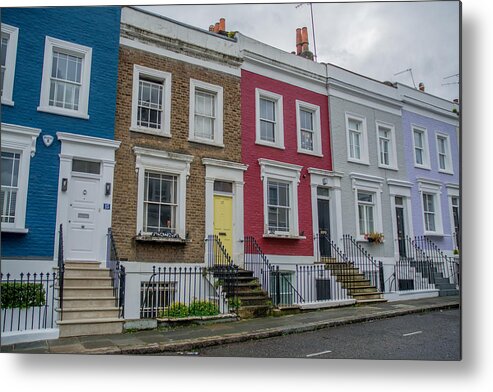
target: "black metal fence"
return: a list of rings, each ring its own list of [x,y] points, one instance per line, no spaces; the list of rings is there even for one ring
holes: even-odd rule
[[[233,266],[233,260],[226,250],[220,239],[217,235],[209,235],[206,240],[207,248],[207,261],[209,267],[220,266]]]
[[[255,277],[258,279],[261,286],[268,294],[271,299],[274,306],[281,307],[324,301],[337,301],[348,299],[347,291],[338,283],[337,278],[326,265],[288,265],[284,266],[271,264],[253,237],[245,237],[244,242],[244,263],[245,269],[252,271]]]
[[[141,306],[140,313],[140,318],[155,318],[166,317],[175,318],[199,316],[212,316],[220,314],[226,314],[237,311],[238,303],[236,299],[236,291],[238,268],[233,266],[216,266],[212,268],[195,266],[187,267],[153,267],[153,272],[147,281],[141,282],[140,301]]]
[[[58,306],[60,310],[60,321],[62,318],[62,314],[61,310],[63,309],[63,305],[64,273],[64,258],[63,235],[63,226],[61,223],[59,227],[58,238],[58,258],[57,262],[58,268]]]
[[[124,318],[125,298],[125,294],[126,274],[125,267],[121,265],[113,235],[111,228],[108,228],[107,239],[107,255],[106,266],[110,271],[110,275],[112,279],[113,294],[115,298],[115,306],[119,308],[119,318]]]
[[[1,296],[1,329],[3,333],[32,330],[39,330],[55,328],[56,315],[55,308],[56,287],[58,279],[57,273],[54,272],[50,273],[20,273],[18,278],[13,278],[10,273],[4,274],[0,274]]]
[[[349,234],[345,234],[343,237],[343,243],[344,253],[349,261],[351,261],[365,276],[370,281],[371,285],[377,288],[381,293],[385,292],[384,274],[383,267],[383,263],[374,259],[369,252],[365,249]]]

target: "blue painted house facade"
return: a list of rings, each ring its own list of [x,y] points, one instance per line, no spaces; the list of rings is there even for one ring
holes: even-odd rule
[[[120,144],[114,141],[114,132],[118,62],[120,7],[61,7],[57,8],[2,8],[2,109],[1,124],[2,141],[1,150],[2,168],[1,181],[2,229],[1,242],[2,272],[46,270],[57,259],[58,233],[59,225],[63,226],[65,259],[100,260],[104,257],[106,232],[111,223],[111,205],[114,159],[114,152]]]
[[[409,180],[413,185],[411,190],[412,196],[412,224],[415,236],[427,238],[437,245],[439,249],[450,255],[460,247],[460,169],[458,104],[397,83],[398,90],[403,101],[402,122],[406,155],[406,163]]]

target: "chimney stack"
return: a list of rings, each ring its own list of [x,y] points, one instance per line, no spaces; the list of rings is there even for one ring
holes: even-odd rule
[[[423,92],[425,92],[425,86],[423,82],[420,82],[419,85],[419,90]]]
[[[296,54],[299,55],[301,54],[302,50],[302,37],[301,28],[297,28],[296,31]]]
[[[308,47],[308,34],[307,27],[303,27],[302,30],[302,34],[301,32],[302,38],[302,52],[305,52],[309,50]]]
[[[214,25],[210,25],[209,28],[209,32],[214,32]]]
[[[226,31],[225,22],[226,24],[225,18],[220,18],[219,23],[219,31]]]

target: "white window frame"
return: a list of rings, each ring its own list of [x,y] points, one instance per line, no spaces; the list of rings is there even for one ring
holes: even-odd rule
[[[264,219],[264,237],[269,238],[287,238],[304,239],[305,237],[299,235],[298,200],[298,188],[302,166],[261,158],[259,159],[261,179],[263,183]],[[268,229],[268,180],[283,182],[289,184],[289,203],[290,207],[289,216],[289,231],[282,231],[270,233]]]
[[[223,86],[216,85],[193,79],[190,79],[189,117],[189,141],[193,142],[206,144],[220,147],[224,147],[223,138],[223,121],[224,104],[223,95]],[[213,139],[202,138],[195,135],[195,90],[198,89],[203,90],[215,95],[214,105],[215,105],[215,117],[213,133]]]
[[[16,199],[15,222],[11,223],[1,223],[1,231],[6,232],[27,233],[28,229],[25,226],[27,200],[30,165],[30,159],[35,156],[36,148],[36,141],[41,131],[40,129],[20,126],[6,123],[1,123],[2,143],[1,149],[8,152],[19,153],[20,157],[18,177],[18,189]]]
[[[378,166],[382,168],[394,170],[398,170],[397,157],[396,144],[395,127],[393,124],[377,121],[376,124],[377,148],[378,152]],[[389,163],[387,164],[382,163],[381,158],[380,130],[380,128],[384,128],[390,130]]]
[[[367,190],[358,189],[356,197],[358,205],[357,207],[358,217],[358,236],[363,236],[368,233],[375,232],[376,223],[376,196],[375,192],[365,191]],[[363,220],[367,227],[369,222],[368,216],[368,212],[367,214],[368,208],[366,207],[371,207],[372,211],[373,229],[371,230],[365,230],[361,235],[361,230],[360,221]],[[359,200],[359,193],[364,193],[371,196],[371,202],[368,202]],[[360,210],[359,207],[364,206],[364,215],[362,219],[359,214]]]
[[[346,112],[345,115],[346,132],[347,150],[347,158],[349,162],[357,163],[367,165],[369,165],[368,139],[367,130],[367,125],[366,118],[358,115]],[[351,148],[350,137],[351,131],[349,127],[349,121],[352,120],[357,121],[362,123],[361,137],[360,142],[360,158],[355,158],[351,156]]]
[[[85,119],[89,119],[88,111],[89,95],[91,76],[92,48],[77,44],[46,36],[45,43],[44,57],[40,99],[40,103],[37,109],[39,111],[61,115]],[[81,86],[79,96],[79,106],[78,110],[74,110],[52,106],[49,105],[50,85],[54,48],[62,52],[82,57],[81,82]]]
[[[136,64],[134,64],[133,74],[132,97],[132,105],[131,124],[130,131],[145,133],[167,137],[171,137],[171,89],[172,77],[171,73],[157,70],[146,67]],[[162,99],[163,104],[161,122],[161,128],[151,128],[138,125],[138,107],[139,87],[140,77],[147,77],[163,84]]]
[[[323,157],[322,150],[321,130],[320,111],[320,106],[298,100],[296,100],[296,109],[297,131],[297,137],[298,153],[308,154],[320,157]],[[302,148],[301,137],[301,110],[303,110],[311,112],[313,116],[313,150],[310,150]]]
[[[15,75],[16,58],[17,50],[18,39],[19,29],[16,27],[1,23],[1,34],[4,35],[4,34],[9,36],[9,42],[7,48],[5,70],[3,88],[1,99],[1,103],[10,106],[14,106],[13,95],[13,90]]]
[[[449,217],[451,232],[452,241],[456,249],[458,245],[454,235],[455,231],[455,227],[453,213],[453,205],[452,201],[454,197],[458,199],[459,205],[458,203],[459,215],[459,221],[461,218],[461,207],[460,187],[455,184],[447,184],[446,186],[449,204]],[[460,229],[462,224],[460,220],[459,223]]]
[[[443,222],[441,200],[441,184],[436,182],[418,179],[418,183],[423,223],[423,232],[425,236],[444,236],[443,227]],[[430,231],[426,229],[425,211],[423,199],[423,194],[425,193],[433,196],[434,205],[435,209],[435,231]]]
[[[256,88],[255,91],[255,99],[256,121],[256,139],[255,143],[261,145],[282,149],[284,149],[284,133],[283,110],[283,96],[269,91]],[[275,111],[277,120],[274,129],[274,142],[267,141],[261,139],[260,104],[260,99],[262,98],[273,101],[275,105]]]
[[[370,176],[357,173],[350,173],[350,177],[352,181],[352,187],[354,194],[354,203],[356,235],[357,241],[367,242],[362,234],[360,234],[358,202],[358,191],[372,193],[374,196],[374,231],[376,232],[383,233],[382,203],[381,197],[384,178]]]
[[[412,132],[413,154],[414,166],[418,168],[430,170],[430,158],[428,138],[428,132],[426,128],[415,125],[411,125]],[[423,136],[423,163],[421,164],[416,161],[416,151],[415,138],[414,136],[415,132],[421,132]]]
[[[182,239],[186,239],[186,201],[187,181],[190,174],[190,164],[193,160],[193,156],[139,147],[134,147],[133,150],[136,156],[136,169],[138,173],[137,216],[136,235],[151,235],[143,231],[144,211],[145,171],[159,172],[177,176],[177,199],[178,205],[176,209],[176,226],[175,231]]]
[[[438,172],[448,174],[454,174],[452,162],[451,150],[450,139],[449,135],[441,132],[436,132],[435,136],[437,156],[437,164]],[[440,166],[439,138],[445,139],[445,164],[446,166],[443,170]]]

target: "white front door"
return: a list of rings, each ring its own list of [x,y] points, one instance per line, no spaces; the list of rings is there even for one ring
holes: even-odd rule
[[[81,176],[72,174],[68,187],[69,204],[68,211],[68,218],[65,243],[65,257],[67,260],[88,261],[97,261],[98,257],[98,251],[99,237],[104,234],[100,233],[101,224],[98,225],[99,217],[101,213],[99,209],[100,199],[100,179]]]

